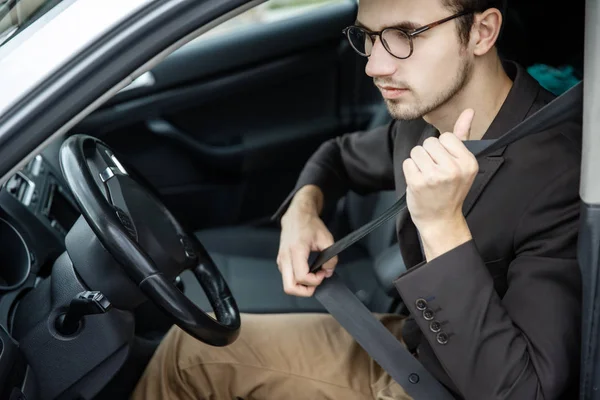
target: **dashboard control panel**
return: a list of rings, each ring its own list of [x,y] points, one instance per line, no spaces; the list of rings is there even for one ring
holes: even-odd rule
[[[46,225],[61,236],[65,236],[80,215],[79,211],[73,199],[59,177],[59,173],[48,163],[44,159],[42,155],[38,155],[28,163],[28,164],[9,179],[4,185],[4,189],[30,211],[34,214]]]

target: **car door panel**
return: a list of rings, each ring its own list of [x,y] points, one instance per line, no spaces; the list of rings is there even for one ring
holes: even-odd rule
[[[183,47],[154,68],[139,86],[122,92],[80,124],[75,130],[101,137],[157,189],[167,205],[196,228],[239,223],[263,219],[272,213],[293,186],[300,170],[308,158],[324,140],[346,132],[364,127],[379,99],[373,85],[364,74],[364,60],[354,54],[340,31],[355,20],[356,4],[350,1],[324,7],[287,20],[246,28],[211,38],[200,38]]]

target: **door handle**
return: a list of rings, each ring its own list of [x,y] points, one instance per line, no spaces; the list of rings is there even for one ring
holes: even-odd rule
[[[184,148],[191,151],[197,155],[201,161],[229,170],[236,171],[240,170],[246,149],[243,144],[238,144],[223,146],[216,146],[203,143],[198,140],[194,139],[192,135],[183,131],[169,122],[163,119],[155,119],[146,121],[146,128],[155,135],[167,138],[179,144]]]

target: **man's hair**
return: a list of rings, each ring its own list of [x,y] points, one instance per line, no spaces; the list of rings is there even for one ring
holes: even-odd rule
[[[443,4],[454,13],[458,13],[467,10],[477,12],[482,12],[491,8],[496,8],[505,14],[506,0],[442,0]],[[467,14],[457,20],[458,30],[459,37],[463,45],[467,44],[470,38],[470,31],[474,21],[474,14]]]

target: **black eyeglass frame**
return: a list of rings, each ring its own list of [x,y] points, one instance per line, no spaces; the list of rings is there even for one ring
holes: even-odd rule
[[[348,40],[352,48],[360,55],[366,57],[370,57],[370,55],[360,51],[354,46],[350,37],[349,33],[351,29],[359,29],[369,36],[374,46],[378,36],[383,46],[389,54],[398,59],[407,59],[412,55],[414,51],[413,38],[422,33],[451,20],[473,13],[475,11],[467,10],[461,12],[412,30],[408,30],[396,27],[389,27],[377,32],[370,31],[360,26],[354,25],[344,28],[342,32]],[[392,53],[391,49],[389,49],[385,41],[383,40],[382,35],[388,30],[393,30],[401,32],[409,39],[410,49],[408,56],[404,57],[400,57]]]

